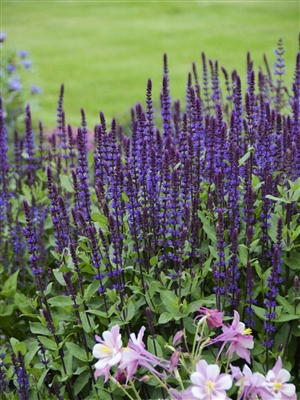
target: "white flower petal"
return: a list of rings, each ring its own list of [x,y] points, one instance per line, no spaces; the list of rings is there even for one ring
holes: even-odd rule
[[[194,395],[195,400],[196,399],[203,399],[205,398],[207,394],[205,389],[203,388],[202,390],[201,388],[197,386],[193,386],[191,390],[193,395]]]
[[[192,383],[198,386],[203,386],[205,385],[205,381],[207,380],[205,376],[198,372],[195,372],[191,374],[190,379]]]
[[[219,376],[220,370],[218,365],[214,364],[212,365],[208,365],[207,370],[207,380],[209,380],[213,382],[215,382],[218,376]]]
[[[113,348],[115,347],[115,342],[113,337],[110,331],[104,331],[102,335],[104,340],[106,344]]]
[[[216,382],[216,390],[227,390],[231,388],[232,384],[232,380],[230,376],[231,375],[225,374],[221,374],[218,378]]]
[[[281,369],[278,374],[276,378],[276,380],[282,383],[284,383],[290,380],[291,377],[290,373],[286,370],[285,369]]]
[[[102,359],[100,360],[95,364],[95,368],[98,369],[102,370],[103,369],[108,365],[108,360],[106,359]]]
[[[112,366],[117,364],[121,359],[122,358],[122,354],[120,352],[118,353],[109,360],[108,364]]]
[[[293,384],[284,384],[281,389],[281,391],[285,396],[290,397],[294,395],[296,390],[295,385]]]
[[[226,400],[227,398],[227,396],[225,392],[221,391],[219,391],[213,390],[213,391],[210,396],[210,399],[213,400]]]

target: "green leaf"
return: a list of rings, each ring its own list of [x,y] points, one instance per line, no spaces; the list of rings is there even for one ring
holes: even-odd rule
[[[74,190],[70,180],[70,177],[66,175],[61,175],[60,173],[60,177],[61,185],[67,192],[72,193],[74,192]]]
[[[294,270],[300,270],[300,253],[296,252],[290,252],[290,256],[288,258],[285,251],[284,253],[283,251],[283,262],[289,267]]]
[[[177,314],[179,307],[179,300],[178,298],[173,291],[167,291],[165,290],[160,293],[160,296],[162,303],[168,312],[172,314]]]
[[[99,282],[98,280],[94,280],[87,288],[84,293],[84,299],[87,300],[91,299],[91,298],[97,291],[99,287]]]
[[[155,256],[151,258],[150,261],[150,265],[153,266],[157,265],[158,263],[158,256]]]
[[[72,306],[73,304],[73,303],[72,299],[68,296],[56,296],[49,299],[48,298],[48,303],[55,306],[63,307],[68,306]]]
[[[88,382],[90,378],[90,371],[84,371],[84,372],[80,374],[80,375],[76,380],[75,384],[74,385],[74,391],[75,395],[77,395],[81,392]]]
[[[268,227],[268,234],[274,243],[276,243],[277,239],[277,228],[279,216],[277,214],[273,214],[272,212],[271,217],[271,225],[272,226]]]
[[[288,204],[292,203],[291,202],[290,200],[285,200],[284,198],[280,198],[270,195],[266,195],[265,198],[267,198],[276,202],[282,203],[281,202]]]
[[[20,271],[21,270],[18,270],[12,274],[5,282],[3,288],[1,292],[1,295],[7,297],[14,297],[15,292],[16,292],[18,280],[18,275]]]
[[[147,342],[147,349],[150,353],[155,354],[159,357],[163,357],[163,352],[161,346],[156,339],[152,339],[149,335],[148,337]]]
[[[266,321],[267,321],[267,319],[264,314],[266,313],[266,310],[263,308],[256,306],[252,306],[253,309],[256,316],[257,315],[261,320]]]
[[[11,316],[13,313],[14,309],[14,305],[12,304],[8,304],[0,303],[0,315],[2,319],[2,317]]]
[[[31,321],[29,322],[30,326],[30,331],[34,334],[39,334],[47,336],[51,335],[51,333],[49,329],[41,323],[39,322],[31,322]]]
[[[58,348],[56,342],[53,340],[43,336],[38,336],[39,341],[48,349],[53,351],[58,350]]]
[[[134,317],[135,313],[135,306],[133,302],[131,301],[128,305],[126,311],[126,317],[125,321],[129,321],[128,322]]]
[[[101,384],[96,384],[98,395],[99,396],[98,398],[102,400],[111,400],[112,397],[110,393],[103,389],[103,384],[101,381]],[[100,380],[101,377],[98,377],[97,381]]]
[[[126,202],[130,202],[130,201],[126,193],[124,192],[122,192],[122,199]]]
[[[205,232],[206,233],[208,238],[212,241],[213,244],[215,244],[217,240],[216,235],[215,229],[214,226],[212,226],[207,222],[203,224],[203,228]]]
[[[42,387],[44,383],[45,379],[45,377],[46,377],[49,370],[50,369],[45,369],[40,377],[38,382],[37,384],[37,388],[39,391]]]
[[[261,239],[259,238],[255,240],[250,244],[250,253],[254,251],[254,250],[257,246],[257,245],[260,241]]]
[[[161,314],[158,321],[159,324],[164,324],[168,322],[173,319],[174,319],[174,316],[171,314],[167,312],[165,312]]]
[[[22,191],[29,205],[30,206],[31,206],[32,198],[32,196],[31,191],[27,185],[23,185],[22,187]]]
[[[92,220],[99,223],[99,225],[103,227],[104,225],[104,227],[108,226],[108,222],[107,217],[104,216],[97,212],[93,212],[91,216]]]
[[[39,349],[39,346],[36,341],[30,344],[29,349],[24,359],[25,365],[29,365],[35,355]]]
[[[45,291],[45,295],[46,297],[49,293],[50,294],[53,284],[53,282],[50,282],[47,286],[46,290]]]
[[[52,271],[56,279],[60,285],[65,286],[66,286],[66,283],[63,277],[63,273],[58,270],[59,269],[53,269]]]
[[[242,265],[246,266],[247,264],[248,254],[248,250],[246,246],[242,244],[240,245],[239,246],[239,258]]]
[[[282,305],[285,311],[290,314],[294,314],[294,308],[290,303],[290,302],[283,297],[279,295],[276,298],[277,302],[281,305]]]
[[[209,245],[210,254],[214,257],[213,258],[217,259],[219,258],[218,253],[218,251],[216,247],[215,246],[211,246]]]
[[[72,375],[73,371],[73,355],[71,351],[69,350],[67,350],[64,355],[65,364],[66,370],[68,375]]]
[[[300,319],[300,315],[283,314],[282,314],[274,320],[276,321],[274,322],[288,322],[292,320]]]
[[[80,317],[82,324],[82,326],[85,332],[89,333],[93,329],[93,325],[91,323],[92,327],[90,327],[87,316],[85,312],[80,312]]]
[[[24,342],[18,342],[20,341],[14,338],[11,338],[10,341],[13,351],[16,354],[18,354],[19,350],[21,352],[23,356],[26,354],[26,347]]]
[[[249,158],[252,152],[253,154],[255,151],[256,150],[252,147],[250,147],[247,152],[239,161],[239,166],[241,166],[245,164],[245,163]]]
[[[86,362],[88,359],[85,350],[83,349],[79,346],[74,343],[70,342],[67,342],[66,345],[67,349],[72,353],[74,357],[80,360]]]

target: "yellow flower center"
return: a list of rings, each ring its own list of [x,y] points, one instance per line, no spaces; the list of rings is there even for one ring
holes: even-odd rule
[[[244,336],[249,335],[251,335],[252,331],[251,328],[246,328],[243,333]]]
[[[282,383],[281,383],[277,381],[275,381],[273,388],[273,389],[275,392],[281,389],[282,387]]]
[[[206,390],[206,391],[208,395],[212,393],[211,392],[214,388],[215,387],[215,383],[211,381],[206,381],[206,383],[205,384],[207,389]]]
[[[113,354],[113,349],[112,351],[111,347],[108,346],[104,344],[105,345],[101,345],[100,349],[100,353],[109,354]]]

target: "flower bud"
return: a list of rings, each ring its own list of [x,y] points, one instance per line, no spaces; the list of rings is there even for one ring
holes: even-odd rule
[[[184,334],[184,330],[181,330],[177,332],[174,337],[172,343],[174,345],[180,342]]]

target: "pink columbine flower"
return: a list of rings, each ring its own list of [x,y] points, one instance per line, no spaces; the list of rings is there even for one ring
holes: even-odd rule
[[[143,366],[150,370],[156,374],[162,375],[156,371],[153,365],[158,365],[165,369],[169,370],[170,366],[170,363],[152,354],[145,349],[145,345],[143,341],[143,336],[145,331],[145,327],[142,327],[139,332],[137,338],[134,333],[130,334],[130,339],[128,345],[128,347],[123,349],[123,352],[121,364],[119,366],[120,369],[126,369],[127,373],[127,380],[133,377],[138,367],[139,366]]]
[[[243,369],[243,373],[240,373],[238,377],[239,380],[236,382],[236,386],[240,386],[243,388],[242,395],[241,399],[256,399],[258,395],[259,397],[265,400],[271,400],[270,394],[265,387],[265,382],[266,378],[261,374],[257,372],[253,373],[246,364]],[[270,397],[264,397],[268,395]],[[235,367],[231,367],[231,369]]]
[[[220,341],[224,342],[219,352],[217,359],[221,353],[226,344],[230,342],[230,344],[226,353],[229,357],[231,359],[234,352],[236,352],[240,357],[245,359],[249,363],[251,363],[250,355],[250,351],[247,349],[252,349],[254,346],[253,336],[251,334],[251,329],[247,328],[246,330],[244,323],[240,322],[240,318],[238,312],[234,310],[234,319],[231,325],[223,325],[222,329],[224,333],[209,342],[209,345]]]
[[[278,359],[274,366],[272,370],[268,371],[266,378],[266,387],[272,395],[272,399],[285,400],[296,400],[295,385],[286,383],[290,380],[291,375],[288,371],[282,368],[282,361],[279,356]]]
[[[197,311],[199,311],[199,315],[195,318],[197,319],[201,317],[205,317],[206,320],[211,329],[212,329],[215,327],[219,327],[223,325],[223,321],[222,320],[224,312],[219,312],[218,309],[211,310],[207,308],[201,306]]]
[[[93,347],[93,357],[100,359],[95,365],[96,370],[95,373],[95,378],[104,374],[105,378],[105,383],[108,379],[108,375],[111,367],[118,364],[121,360],[122,356],[122,343],[119,325],[114,325],[109,332],[108,330],[102,333],[103,339],[96,335],[95,337],[98,342],[100,342]]]
[[[193,384],[189,390],[193,395],[192,399],[211,400],[226,400],[227,396],[225,391],[231,388],[232,384],[232,379],[229,374],[220,374],[220,370],[217,364],[210,365],[209,366],[205,360],[200,360],[196,366],[196,372],[192,373],[190,379]]]

